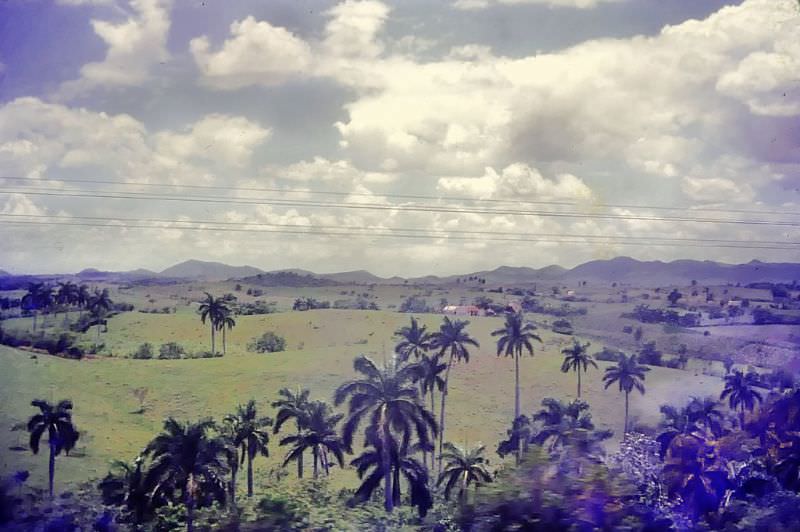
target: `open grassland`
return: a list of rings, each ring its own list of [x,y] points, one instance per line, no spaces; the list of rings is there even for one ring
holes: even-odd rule
[[[353,375],[352,359],[361,352],[377,359],[390,358],[394,346],[393,331],[408,323],[409,315],[386,311],[325,310],[236,317],[238,325],[229,336],[226,358],[186,360],[131,360],[122,357],[146,340],[157,348],[162,342],[177,341],[191,350],[208,349],[209,331],[189,309],[176,314],[160,315],[131,312],[118,315],[109,321],[109,332],[100,336],[117,358],[101,357],[76,361],[41,355],[33,359],[30,353],[0,346],[0,456],[2,473],[23,469],[32,471],[32,485],[46,485],[47,459],[28,452],[26,432],[9,430],[34,412],[29,402],[38,396],[52,401],[70,397],[75,403],[75,420],[83,435],[75,454],[58,458],[56,480],[59,490],[73,482],[104,476],[111,459],[131,460],[158,431],[165,416],[192,419],[209,416],[220,419],[238,404],[254,397],[265,414],[280,387],[308,387],[315,398],[331,401],[333,389]],[[452,372],[448,409],[447,439],[461,443],[483,441],[492,451],[509,426],[513,410],[513,361],[495,355],[495,342],[489,333],[502,325],[502,317],[472,317],[468,331],[481,342],[468,364],[457,365]],[[561,374],[561,350],[572,338],[542,330],[543,345],[537,346],[535,357],[521,361],[523,411],[530,412],[546,397],[573,399],[576,391],[575,374]],[[661,403],[680,404],[693,395],[718,395],[722,387],[718,378],[655,366],[647,375],[647,395],[631,397],[632,418],[653,425],[658,422]],[[591,370],[583,381],[583,391],[598,425],[621,435],[625,398],[614,388],[604,391],[601,379],[606,362],[598,362],[600,370]],[[271,329],[287,339],[287,352],[260,355],[247,352],[246,344],[254,337]],[[284,453],[273,438],[270,459],[256,461],[258,475],[280,462]],[[143,414],[134,413],[140,408],[132,390],[147,387],[146,409]],[[442,317],[430,314],[418,316],[429,329],[437,329]],[[352,483],[354,473],[334,471],[335,481]],[[10,319],[14,326],[22,327],[24,322]],[[603,346],[595,341],[592,353]]]

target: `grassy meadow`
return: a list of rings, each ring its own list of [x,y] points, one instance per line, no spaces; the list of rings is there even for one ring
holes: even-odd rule
[[[27,432],[7,430],[35,413],[29,402],[37,397],[56,401],[68,397],[75,403],[74,420],[82,436],[75,452],[56,460],[56,490],[65,490],[73,483],[103,477],[112,459],[131,460],[159,430],[166,415],[189,420],[209,416],[220,418],[253,397],[264,414],[273,414],[269,406],[281,387],[308,387],[315,398],[331,401],[334,388],[353,375],[352,358],[363,353],[379,361],[392,356],[395,330],[408,323],[410,315],[389,311],[324,310],[236,317],[237,325],[228,335],[228,355],[222,358],[171,360],[135,360],[125,357],[143,342],[153,343],[156,353],[161,343],[175,341],[186,347],[188,351],[209,350],[209,328],[201,323],[192,306],[181,306],[175,314],[123,313],[109,320],[108,332],[100,335],[112,357],[91,357],[75,361],[0,346],[0,425],[7,429],[0,431],[0,472],[4,474],[26,468],[33,475],[28,485],[47,486],[47,453],[33,456],[27,448]],[[488,446],[492,462],[499,460],[493,451],[510,424],[513,413],[514,377],[513,360],[495,356],[495,339],[489,334],[503,324],[502,317],[471,317],[468,330],[482,345],[473,351],[469,364],[456,365],[452,371],[448,407],[447,439],[461,444],[481,441]],[[534,358],[524,358],[521,364],[523,412],[531,413],[545,396],[571,400],[576,394],[576,375],[561,373],[562,349],[571,343],[572,338],[540,328],[543,344],[537,346]],[[718,395],[723,386],[720,378],[695,372],[653,367],[647,375],[645,396],[631,396],[631,418],[654,426],[658,421],[660,404],[680,404],[693,395]],[[583,380],[583,396],[590,404],[596,425],[616,432],[609,445],[613,447],[622,433],[625,397],[614,387],[604,391],[601,378],[607,362],[598,361],[599,369],[591,369]],[[247,352],[247,342],[266,331],[273,331],[287,339],[286,352],[261,354]],[[270,459],[256,461],[256,480],[282,460],[285,451],[272,438]],[[439,314],[417,315],[430,331],[438,328],[442,318]],[[354,472],[333,471],[333,483],[354,483]],[[140,406],[132,391],[138,388],[147,388],[144,413],[136,413]],[[7,328],[30,328],[30,319],[13,319],[3,322]],[[590,339],[594,353],[604,346],[595,339]],[[52,328],[61,322],[61,316],[48,323]],[[88,339],[94,339],[94,328],[86,333]]]

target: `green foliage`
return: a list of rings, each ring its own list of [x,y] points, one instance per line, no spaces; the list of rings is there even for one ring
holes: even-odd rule
[[[148,360],[153,358],[153,347],[151,343],[145,342],[138,347],[136,351],[131,354],[131,358],[139,360]]]
[[[284,351],[286,347],[286,342],[284,338],[271,331],[267,331],[260,337],[253,339],[248,345],[248,350],[261,353],[271,353]]]
[[[175,342],[168,342],[160,346],[159,353],[159,359],[179,359],[183,357],[186,353],[183,347],[179,344]]]

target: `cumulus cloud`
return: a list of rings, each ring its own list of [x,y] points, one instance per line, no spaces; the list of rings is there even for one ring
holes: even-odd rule
[[[245,118],[215,114],[207,116],[179,131],[150,132],[144,124],[127,114],[112,115],[26,97],[14,100],[0,107],[0,165],[14,175],[35,177],[52,176],[71,170],[94,171],[107,178],[111,177],[123,180],[183,183],[211,179],[207,171],[195,164],[197,159],[215,161],[234,169],[248,161],[254,148],[268,138],[269,130]]]
[[[128,87],[137,86],[151,79],[153,66],[170,59],[166,44],[170,23],[169,11],[171,7],[171,0],[130,0],[130,11],[126,20],[118,23],[93,18],[91,24],[94,31],[108,46],[104,60],[83,65],[80,78],[63,84],[60,91],[62,97],[69,98],[80,95],[82,92],[96,88]],[[99,3],[71,0],[72,4]]]
[[[577,200],[586,201],[592,199],[592,191],[582,180],[572,174],[560,174],[551,179],[546,178],[536,169],[522,163],[516,163],[506,167],[499,173],[489,166],[482,177],[443,177],[438,180],[438,189],[443,192],[459,194],[480,199],[559,200]]]
[[[159,151],[163,154],[179,159],[189,159],[194,158],[240,168],[248,164],[255,148],[266,140],[270,136],[271,130],[243,117],[218,114],[211,114],[178,132],[167,131],[156,135],[155,140]]]
[[[396,176],[391,173],[362,171],[353,166],[351,162],[344,160],[333,161],[317,156],[311,160],[298,162],[284,167],[278,166],[269,166],[265,168],[263,173],[269,177],[303,183],[323,183],[349,190],[360,184],[386,184],[395,180]]]
[[[251,16],[241,21],[233,22],[230,27],[231,38],[227,39],[218,51],[212,52],[208,38],[204,36],[194,39],[190,43],[190,50],[201,72],[203,81],[211,86],[222,89],[234,89],[254,84],[267,86],[279,84],[306,72],[312,61],[311,49],[307,43],[284,28],[274,26],[265,21],[257,21]]]
[[[618,2],[623,0],[455,0],[452,4],[456,9],[467,10],[480,10],[485,9],[494,5],[512,5],[535,4],[558,8],[567,8],[584,9],[593,8],[604,3]]]

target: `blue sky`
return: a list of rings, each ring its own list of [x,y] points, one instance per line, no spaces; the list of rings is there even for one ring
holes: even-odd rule
[[[800,183],[800,10],[794,0],[703,1],[609,0],[297,1],[9,0],[0,5],[0,174],[24,181],[0,181],[0,228],[6,243],[0,267],[14,271],[67,271],[90,266],[109,269],[162,268],[180,260],[198,258],[268,268],[301,267],[318,271],[366,269],[385,275],[452,273],[501,265],[566,265],[623,254],[648,259],[700,258],[733,262],[800,259],[797,209]],[[375,210],[323,206],[124,200],[37,194],[79,188],[83,193],[116,190],[196,195],[198,186],[210,187],[219,198],[259,197],[321,200],[318,191],[336,191],[340,202],[375,202],[383,207]],[[523,244],[473,236],[468,240],[437,238],[410,239],[213,231],[220,223],[242,228],[299,226],[379,228],[383,231],[482,231],[529,236]],[[486,212],[508,200],[530,202],[552,212],[579,211],[576,217]],[[740,245],[630,245],[630,237],[744,242]],[[657,219],[665,213],[672,217],[766,220],[768,224],[705,223]],[[408,194],[428,196],[422,203],[456,207],[444,212],[408,211]],[[116,224],[114,228],[53,224],[81,216]],[[153,228],[123,227],[132,220],[167,219]],[[129,183],[125,188],[73,182],[77,179]],[[538,235],[572,235],[565,241],[534,241]],[[787,242],[758,250],[747,242]],[[158,189],[130,185],[143,182],[172,186]],[[11,221],[50,222],[40,228]],[[443,196],[475,199],[454,204]],[[183,226],[207,225],[201,232]]]

